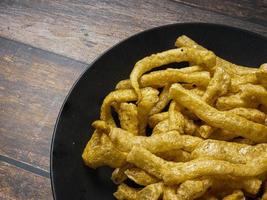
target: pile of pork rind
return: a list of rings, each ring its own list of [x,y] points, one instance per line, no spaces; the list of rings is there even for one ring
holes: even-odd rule
[[[267,65],[263,64],[258,68],[240,66],[226,61],[198,44],[186,36],[180,36],[175,43],[176,48],[172,49],[146,57],[136,63],[130,75],[130,79],[120,81],[114,90],[105,97],[100,112],[100,119],[92,123],[95,130],[82,155],[85,164],[93,169],[102,166],[109,166],[114,169],[111,179],[119,186],[114,195],[118,200],[155,200],[159,199],[170,200],[212,199],[239,200],[249,197],[256,199],[267,199],[267,186],[266,182],[267,168]],[[155,68],[172,63],[180,62],[188,62],[188,67],[180,68],[171,68],[155,71]],[[130,187],[125,183],[130,180],[136,183],[139,187]],[[119,124],[114,118],[113,112],[117,112]]]

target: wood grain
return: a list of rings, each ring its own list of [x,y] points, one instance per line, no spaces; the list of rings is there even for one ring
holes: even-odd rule
[[[226,15],[237,18],[247,21],[262,25],[266,27],[267,25],[267,1],[265,0],[227,0],[222,1],[220,0],[174,0],[177,2],[194,7],[200,8],[202,9],[211,11]]]
[[[200,5],[202,1],[197,1],[194,7],[190,6],[193,1],[189,1],[190,5],[184,5],[185,1],[161,0],[163,1],[151,0],[124,1],[118,0],[92,0],[88,1],[84,0],[45,0],[39,1],[29,0],[25,1],[5,0],[0,1],[0,36],[9,38],[76,59],[89,63],[102,52],[116,43],[136,33],[149,28],[171,23],[182,22],[207,22],[225,24],[243,28],[260,33],[267,36],[267,30],[265,26],[238,19],[240,15],[237,8],[231,14],[232,17],[219,13],[229,13],[228,9],[233,7],[234,3],[224,3],[225,9],[216,9],[217,13],[208,11],[217,6],[222,5],[207,0],[203,2],[203,6]],[[259,14],[255,16],[260,20],[266,20],[266,15],[259,16]],[[249,4],[244,2],[244,8],[249,9]],[[247,15],[251,15],[252,12],[247,11]],[[253,7],[255,13],[257,8]],[[262,9],[258,9],[260,14]],[[206,8],[204,10],[199,8]]]
[[[20,161],[26,162],[45,170],[48,171],[49,167],[49,160],[50,142],[52,137],[53,129],[59,110],[63,101],[71,86],[86,66],[85,64],[75,61],[15,42],[0,38],[0,81],[1,85],[0,90],[0,148],[0,155],[5,155]]]
[[[52,200],[52,194],[50,184],[50,179],[46,178],[21,169],[0,161],[0,199],[5,200],[5,199],[10,200],[28,200],[32,199],[45,200]]]

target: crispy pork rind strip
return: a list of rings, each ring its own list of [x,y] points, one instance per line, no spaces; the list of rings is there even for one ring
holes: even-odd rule
[[[263,63],[265,64],[262,64],[258,70],[256,71],[256,75],[258,82],[262,85],[267,89],[267,63]]]
[[[200,143],[194,150],[191,154],[192,158],[208,157],[212,159],[215,159],[228,161],[233,163],[244,164],[255,158],[255,157],[267,155],[267,144],[261,143],[263,144],[258,144],[253,146],[251,145],[242,144],[238,143],[215,140],[211,140],[209,139]]]
[[[246,75],[250,73],[255,73],[257,69],[256,69],[249,67],[239,66],[241,65],[236,65],[225,60],[217,56],[216,57],[216,66],[222,66],[228,73],[233,74],[242,75]],[[207,50],[207,49],[200,45],[190,38],[184,35],[181,35],[183,36],[178,37],[175,43],[175,46],[178,47],[184,47],[193,48],[201,50]]]
[[[153,128],[160,122],[164,120],[168,119],[169,115],[169,113],[167,112],[160,112],[162,113],[158,113],[150,116],[148,122],[149,126],[152,128]]]
[[[169,126],[169,130],[176,130],[181,134],[185,133],[184,132],[185,122],[184,117],[181,113],[177,107],[175,102],[173,101],[172,101],[169,107],[169,121],[168,119]]]
[[[119,103],[125,102],[136,101],[137,100],[137,96],[134,90],[132,89],[125,89],[123,90],[116,90],[108,94],[105,98],[102,104],[101,109],[100,115],[100,119],[104,121],[109,125],[116,127],[116,124],[112,116],[111,111],[111,107],[114,102]],[[158,91],[152,88],[146,88],[142,89],[143,93],[146,94],[148,93],[155,96],[154,94],[158,94]],[[145,104],[146,106],[148,105],[146,104]]]
[[[234,94],[226,96],[220,97],[218,98],[216,102],[216,106],[215,107],[220,110],[228,110],[241,107],[250,108],[257,108],[259,104],[256,101],[252,102],[247,101],[243,99],[242,98],[240,91],[239,93]]]
[[[170,120],[166,119],[160,122],[153,128],[152,135],[155,135],[165,133],[169,131],[169,121]]]
[[[177,190],[175,186],[164,186],[163,191],[163,200],[178,200],[176,194],[176,190]]]
[[[146,87],[162,87],[175,82],[181,82],[189,84],[192,84],[196,86],[205,87],[209,84],[210,76],[209,72],[204,72],[202,68],[198,66],[191,66],[193,67],[179,68],[181,69],[168,68],[165,70],[160,70],[158,71],[145,74],[140,78],[140,86],[141,88]],[[118,82],[115,88],[116,90],[123,89],[130,89],[134,88],[132,87],[130,79],[126,79]]]
[[[168,151],[178,149],[183,149],[188,151],[192,151],[199,143],[203,141],[201,138],[196,137],[188,135],[181,135],[176,131],[170,131],[163,134],[159,134],[150,136],[149,137],[143,136],[134,136],[126,131],[119,128],[112,128],[111,132],[110,133],[110,137],[113,143],[116,147],[117,148],[124,152],[130,152],[133,147],[135,146],[139,146],[145,148],[153,153],[165,152]]]
[[[118,189],[113,195],[119,200],[158,200],[158,199],[161,195],[163,191],[163,184],[161,183],[156,183],[147,186],[142,189],[138,189],[132,188],[124,184],[119,185]]]
[[[169,151],[156,153],[156,155],[160,157],[161,158],[162,158],[167,161],[180,162],[186,162],[192,159],[191,156],[191,154],[186,151],[182,150],[171,150]]]
[[[237,190],[235,191],[231,194],[226,196],[226,197],[223,198],[223,200],[245,200],[246,199],[243,192],[241,190]]]
[[[130,132],[134,135],[138,135],[138,124],[139,126],[138,119],[138,114],[137,107],[135,104],[129,103],[121,103],[120,106],[118,114],[120,122],[120,124],[121,128],[126,130]]]
[[[113,173],[112,171],[111,180],[116,184],[120,184],[127,179],[127,177],[125,173],[125,171],[131,168],[133,166],[130,164],[125,164],[125,165],[119,168],[114,169]]]
[[[171,95],[177,103],[185,107],[191,111],[208,124],[216,128],[219,128],[227,130],[245,138],[251,139],[252,141],[259,142],[267,142],[267,126],[253,122],[232,113],[220,111],[210,106],[206,103],[199,97],[188,90],[184,89],[181,85],[177,84],[173,84],[170,89],[170,93]]]
[[[215,64],[215,56],[213,52],[209,51],[198,50],[191,48],[181,48],[177,49],[173,49],[169,50],[146,57],[137,62],[134,67],[130,75],[131,84],[138,96],[138,100],[141,100],[142,97],[140,89],[139,80],[142,75],[147,72],[153,69],[166,64],[177,62],[188,61],[196,63],[197,65],[209,67],[213,67]]]
[[[159,94],[158,90],[151,88],[143,88],[141,91],[141,93],[143,97],[138,103],[137,106],[138,115],[139,129],[139,135],[145,135],[146,133],[146,128],[148,120],[149,114],[151,110],[158,101],[158,94]]]
[[[106,96],[102,104],[100,114],[100,119],[104,121],[109,125],[116,127],[116,124],[112,116],[111,111],[111,104],[114,102],[120,103],[123,102],[135,101],[137,100],[137,96],[134,90],[130,89],[127,89],[123,90],[117,90],[110,93]]]
[[[181,72],[180,69],[167,69],[165,70],[161,70],[153,72],[143,75],[140,79],[140,87],[152,87],[157,88],[165,86],[169,84],[175,83],[177,82],[190,83],[200,87],[204,87],[205,88],[208,84],[210,80],[210,73],[206,71],[187,73]]]
[[[153,115],[161,112],[169,103],[171,99],[170,100],[169,91],[170,85],[166,85],[163,89],[159,96],[159,100],[158,101],[155,105],[151,110],[149,114],[149,115]]]
[[[143,170],[139,168],[130,168],[125,171],[125,175],[130,179],[136,183],[140,185],[145,186],[159,182],[160,182],[160,180],[154,176],[149,174]]]
[[[253,122],[264,124],[266,119],[266,114],[256,109],[250,108],[235,108],[228,111],[229,112],[230,112],[234,114],[238,115],[247,119],[251,121],[255,121]]]
[[[209,159],[207,158],[197,159],[184,163],[177,163],[166,161],[156,156],[147,150],[141,147],[133,147],[127,157],[127,161],[144,170],[162,180],[167,184],[178,184],[183,182],[187,180],[194,179],[203,176],[213,176],[226,175],[240,177],[249,177],[258,176],[266,172],[267,164],[267,155],[260,157],[255,158],[251,160],[245,164],[234,164],[226,161]]]
[[[178,186],[176,197],[177,195],[177,200],[192,200],[197,198],[203,195],[208,189],[212,184],[212,179],[208,178],[204,178],[200,179],[188,180],[180,184],[179,188]]]
[[[217,67],[215,71],[214,75],[209,83],[207,87],[207,89],[202,97],[202,99],[206,102],[212,106],[217,99],[217,98],[224,95],[228,92],[231,82],[230,76],[225,71],[223,68],[219,67]]]
[[[92,168],[96,168],[102,166],[109,166],[113,168],[121,167],[122,166],[126,164],[126,160],[127,154],[120,151],[115,147],[106,134],[102,134],[97,129],[93,134],[90,140],[87,144],[82,155],[82,157],[86,165]]]

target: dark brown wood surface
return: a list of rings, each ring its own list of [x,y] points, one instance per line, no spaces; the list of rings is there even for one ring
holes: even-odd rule
[[[30,0],[0,0],[0,7],[0,199],[52,199],[49,175],[49,155],[51,138],[55,121],[62,103],[71,86],[77,78],[86,68],[87,63],[89,63],[102,52],[116,43],[140,31],[161,25],[178,22],[205,22],[225,24],[249,30],[267,36],[267,6],[266,0],[248,1],[250,0],[234,1],[205,0],[201,1],[165,0],[161,1],[153,0],[122,1],[118,0],[44,0],[40,1]]]

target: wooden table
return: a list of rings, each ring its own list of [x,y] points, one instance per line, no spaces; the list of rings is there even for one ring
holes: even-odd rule
[[[207,22],[231,25],[252,31],[267,36],[267,0],[261,0],[256,1],[250,0],[228,0],[224,1],[216,0],[161,0],[138,0],[134,1],[116,0],[44,0],[40,1],[30,0],[0,0],[0,118],[0,199],[52,199],[49,175],[49,160],[50,144],[54,125],[61,105],[71,86],[82,72],[86,69],[87,65],[103,51],[120,41],[142,30],[166,24],[180,22]]]

